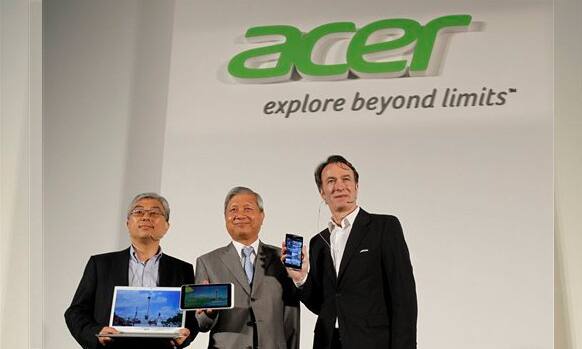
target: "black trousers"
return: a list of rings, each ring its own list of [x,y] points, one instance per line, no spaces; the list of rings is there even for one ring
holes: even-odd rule
[[[339,329],[335,328],[334,328],[332,336],[331,344],[331,348],[336,349],[342,349],[341,339],[339,331]]]

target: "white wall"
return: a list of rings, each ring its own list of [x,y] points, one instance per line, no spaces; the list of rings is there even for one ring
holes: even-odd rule
[[[39,1],[2,0],[0,4],[0,348],[40,348],[42,344],[42,316],[34,316],[42,313],[42,233],[41,183],[42,179],[41,114],[41,10]]]
[[[45,348],[56,349],[77,347],[66,327],[63,314],[70,302],[90,255],[124,248],[129,245],[124,224],[126,207],[129,201],[138,191],[159,191],[169,63],[169,50],[173,9],[173,1],[111,1],[52,0],[44,2],[44,137],[45,277]]]
[[[161,161],[155,147],[142,152],[150,140],[159,145],[164,141],[150,116],[164,110],[167,57],[163,38],[150,46],[136,27],[145,28],[143,33],[169,35],[172,2],[105,1],[87,2],[54,0],[44,2],[44,168],[44,203],[40,198],[40,138],[39,89],[40,59],[38,30],[40,25],[38,1],[26,2],[2,0],[0,15],[1,54],[0,137],[0,209],[0,348],[70,348],[75,346],[64,326],[62,315],[82,272],[83,264],[90,254],[126,246],[123,224],[123,210],[132,192],[159,189]],[[555,347],[559,349],[580,349],[582,316],[581,235],[581,222],[582,128],[580,120],[582,82],[582,50],[578,38],[582,30],[578,17],[582,10],[578,0],[557,0],[556,5],[556,93],[556,285],[555,302],[556,320]],[[43,264],[38,259],[41,254],[42,233],[38,227],[43,202],[45,211],[44,284],[40,282]],[[39,340],[42,332],[39,315],[42,284],[45,290],[44,347]],[[147,119],[139,128],[147,137],[132,131],[141,118]],[[91,223],[82,218],[88,211],[94,213]],[[29,279],[36,283],[34,288],[29,288]],[[142,174],[131,180],[136,170]],[[136,66],[143,70],[136,77]],[[30,330],[30,338],[21,336]],[[139,19],[150,18],[147,24]],[[135,81],[144,81],[136,88]]]
[[[582,60],[582,23],[579,18],[582,11],[582,2],[578,0],[557,0],[555,4],[556,41],[555,46],[555,136],[555,273],[555,349],[582,349],[582,276],[580,272],[582,268],[582,199],[582,72],[581,64]]]
[[[316,223],[320,200],[312,182],[313,167],[329,153],[345,154],[361,171],[359,202],[368,211],[395,214],[401,219],[414,267],[419,303],[418,348],[468,348],[475,349],[552,348],[553,206],[552,54],[553,22],[551,1],[468,1],[461,3],[446,0],[397,2],[336,0],[332,2],[303,0],[201,1],[177,0],[176,5],[162,187],[177,208],[173,227],[178,230],[164,244],[179,256],[190,258],[227,243],[220,207],[221,198],[231,185],[246,184],[264,194],[266,217],[261,234],[264,240],[277,245],[288,230],[311,238],[324,224],[328,209],[323,206],[320,222]],[[249,27],[267,24],[289,24],[306,31],[321,24],[341,20],[354,21],[359,27],[380,18],[409,17],[424,23],[439,15],[468,12],[484,29],[453,34],[439,75],[419,78],[379,79],[353,79],[335,82],[311,82],[302,80],[276,84],[241,84],[232,82],[224,69],[229,59],[237,53],[255,46],[240,39]],[[312,98],[349,98],[357,92],[369,96],[421,93],[432,88],[480,89],[484,86],[500,89],[512,86],[519,91],[508,104],[498,108],[478,108],[393,110],[380,116],[360,111],[298,113],[288,118],[261,114],[266,101],[300,99],[308,92]],[[302,347],[311,347],[315,318],[307,311],[302,314]]]

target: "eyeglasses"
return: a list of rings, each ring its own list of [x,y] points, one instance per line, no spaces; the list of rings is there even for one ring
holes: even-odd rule
[[[148,210],[139,208],[131,211],[130,214],[131,215],[138,218],[142,218],[143,217],[147,214],[152,218],[160,218],[158,217],[164,216],[164,214],[161,210],[157,209],[152,209]]]

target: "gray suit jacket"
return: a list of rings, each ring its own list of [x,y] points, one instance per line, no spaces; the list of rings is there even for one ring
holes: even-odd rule
[[[231,348],[236,349],[257,347],[268,349],[299,349],[299,337],[300,319],[298,298],[292,281],[288,276],[284,267],[280,260],[280,249],[260,242],[255,263],[255,268],[252,289],[249,285],[238,255],[233,244],[217,249],[198,258],[196,264],[196,283],[202,283],[205,279],[212,283],[234,283],[234,309],[218,310],[218,315],[213,319],[203,314],[197,316],[201,332],[210,332],[209,348]]]

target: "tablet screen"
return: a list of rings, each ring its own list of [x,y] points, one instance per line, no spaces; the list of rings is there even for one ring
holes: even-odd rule
[[[196,309],[228,309],[233,307],[233,284],[198,284],[196,285],[183,285],[181,291],[181,308],[185,310]]]

